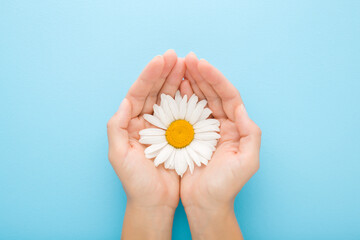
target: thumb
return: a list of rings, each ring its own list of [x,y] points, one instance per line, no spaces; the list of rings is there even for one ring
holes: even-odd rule
[[[118,110],[108,122],[107,127],[108,138],[109,144],[109,148],[116,148],[121,157],[125,155],[128,149],[129,145],[128,133],[127,128],[131,119],[131,105],[128,99],[126,97],[120,105]]]
[[[249,151],[254,151],[258,152],[260,148],[261,138],[261,131],[259,127],[250,119],[245,108],[244,104],[240,104],[242,105],[238,106],[235,112],[235,121],[240,137],[240,143],[239,150],[240,152]]]

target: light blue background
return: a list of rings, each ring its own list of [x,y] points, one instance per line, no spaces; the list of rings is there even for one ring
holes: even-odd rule
[[[238,195],[235,205],[236,215],[246,239],[360,239],[360,43],[360,0],[315,0],[287,1],[283,0],[201,1],[73,1],[22,1],[0,0],[0,239],[119,239],[121,231],[126,199],[122,186],[107,160],[106,122],[112,116],[130,86],[150,59],[170,48],[175,49],[179,56],[185,56],[190,50],[217,66],[241,92],[249,113],[263,131],[260,169]],[[174,220],[173,239],[191,239],[184,210],[180,204]]]

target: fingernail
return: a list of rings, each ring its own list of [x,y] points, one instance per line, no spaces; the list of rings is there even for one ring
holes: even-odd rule
[[[200,61],[203,61],[207,63],[209,62],[203,58],[201,58]]]
[[[242,111],[246,111],[244,104],[241,104],[241,109]]]
[[[158,59],[163,58],[163,56],[159,54],[160,55],[156,55],[152,60],[154,60],[158,58]]]
[[[122,107],[123,109],[125,104],[124,103],[126,98],[124,98],[121,102],[119,106],[118,111],[122,110]]]
[[[246,114],[247,116],[247,112],[243,103],[242,105],[241,103],[240,107],[240,111],[242,114]]]
[[[195,53],[191,51],[190,51],[188,55],[192,55],[196,57],[197,57]]]

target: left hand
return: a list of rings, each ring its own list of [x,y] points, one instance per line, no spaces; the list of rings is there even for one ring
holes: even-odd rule
[[[233,208],[234,199],[245,184],[259,168],[259,154],[261,138],[261,130],[248,116],[239,93],[235,87],[221,73],[221,72],[204,60],[198,60],[194,53],[190,53],[186,58],[186,62],[187,72],[185,76],[188,79],[183,82],[180,88],[183,95],[186,94],[190,95],[194,92],[200,98],[206,99],[214,117],[220,121],[220,133],[221,137],[216,148],[217,148],[207,166],[203,166],[196,169],[191,175],[188,170],[181,180],[181,199],[188,217],[190,227],[194,238],[200,238],[200,236],[207,236],[206,239],[217,239],[216,236],[227,239],[226,235],[237,240],[234,236],[241,238],[241,233],[237,224]]]

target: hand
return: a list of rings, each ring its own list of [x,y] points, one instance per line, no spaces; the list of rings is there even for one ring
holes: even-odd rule
[[[187,69],[185,74],[185,78],[180,87],[181,93],[190,95],[194,92],[200,98],[207,99],[209,107],[213,112],[213,116],[220,121],[220,132],[221,138],[218,143],[217,148],[207,166],[198,167],[191,176],[188,171],[181,180],[181,197],[189,222],[193,238],[217,239],[220,237],[224,239],[237,239],[242,238],[233,209],[234,199],[245,184],[259,168],[259,155],[261,136],[260,128],[248,117],[239,93],[233,85],[214,67],[204,60],[198,60],[194,53],[190,53],[185,60]]]
[[[157,56],[149,62],[139,77],[130,89],[115,115],[108,121],[109,159],[116,173],[120,179],[127,196],[127,204],[123,227],[122,239],[131,236],[131,239],[153,239],[171,238],[171,230],[174,213],[179,201],[179,176],[173,171],[164,170],[163,166],[155,167],[152,160],[146,159],[144,155],[144,146],[138,142],[139,138],[139,131],[150,126],[142,117],[144,113],[152,113],[152,107],[159,99],[161,92],[174,96],[181,82],[185,72],[185,66],[184,59],[177,58],[176,54],[173,50],[169,50],[162,56]]]

